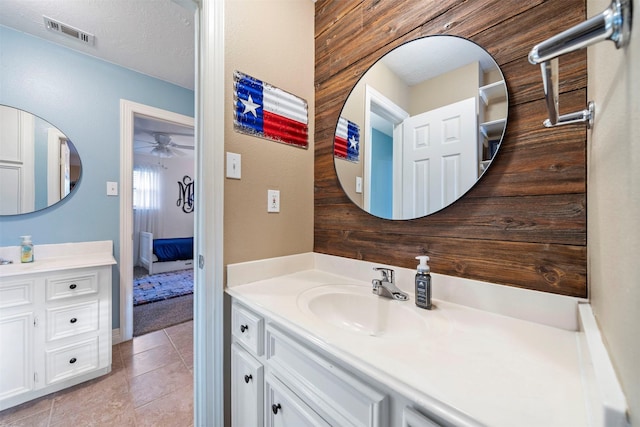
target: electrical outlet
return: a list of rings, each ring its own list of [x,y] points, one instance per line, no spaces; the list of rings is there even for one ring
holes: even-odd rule
[[[268,190],[268,199],[267,212],[275,213],[280,212],[280,191],[278,190]]]

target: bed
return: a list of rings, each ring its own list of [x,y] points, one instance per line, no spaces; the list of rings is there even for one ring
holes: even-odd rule
[[[186,269],[193,268],[193,237],[181,238],[153,239],[153,233],[147,232],[140,232],[140,264],[147,269],[150,275],[155,274]]]

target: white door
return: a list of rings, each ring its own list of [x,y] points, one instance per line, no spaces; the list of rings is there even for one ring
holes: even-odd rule
[[[34,388],[33,361],[33,327],[34,317],[32,311],[26,312],[0,318],[0,379],[0,401],[28,392]]]
[[[0,105],[0,215],[11,215],[30,212],[34,210],[35,197],[34,190],[34,120],[32,115],[20,110]]]
[[[470,188],[477,181],[477,129],[476,98],[471,98],[410,117],[403,122],[403,174],[402,178],[403,210],[403,217],[419,217],[436,211],[450,204]]]
[[[232,371],[231,384],[232,391],[231,400],[231,422],[233,427],[255,426],[258,427],[263,427],[263,366],[254,358],[250,354],[234,343],[231,347],[231,367]]]

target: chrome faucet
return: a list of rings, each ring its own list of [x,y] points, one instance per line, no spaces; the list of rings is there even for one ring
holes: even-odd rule
[[[2,258],[1,256],[0,258],[0,265],[4,265],[11,264],[14,262],[11,260]]]
[[[391,269],[379,267],[374,267],[374,271],[380,271],[382,275],[382,279],[373,279],[372,282],[373,287],[371,292],[377,295],[386,297],[401,301],[405,301],[409,299],[408,294],[400,290],[394,283],[394,271]]]

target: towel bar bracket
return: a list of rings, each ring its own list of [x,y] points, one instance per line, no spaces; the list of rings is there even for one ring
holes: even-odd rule
[[[593,102],[588,103],[587,109],[577,112],[563,115],[559,115],[558,68],[558,57],[565,54],[581,49],[601,41],[610,40],[615,43],[616,48],[620,49],[628,44],[630,39],[632,15],[632,0],[613,0],[608,8],[600,14],[593,17],[534,46],[529,55],[529,63],[534,64],[541,64],[543,86],[549,118],[543,122],[545,127],[551,127],[568,124],[579,123],[586,123],[589,129],[593,125],[595,106]]]

